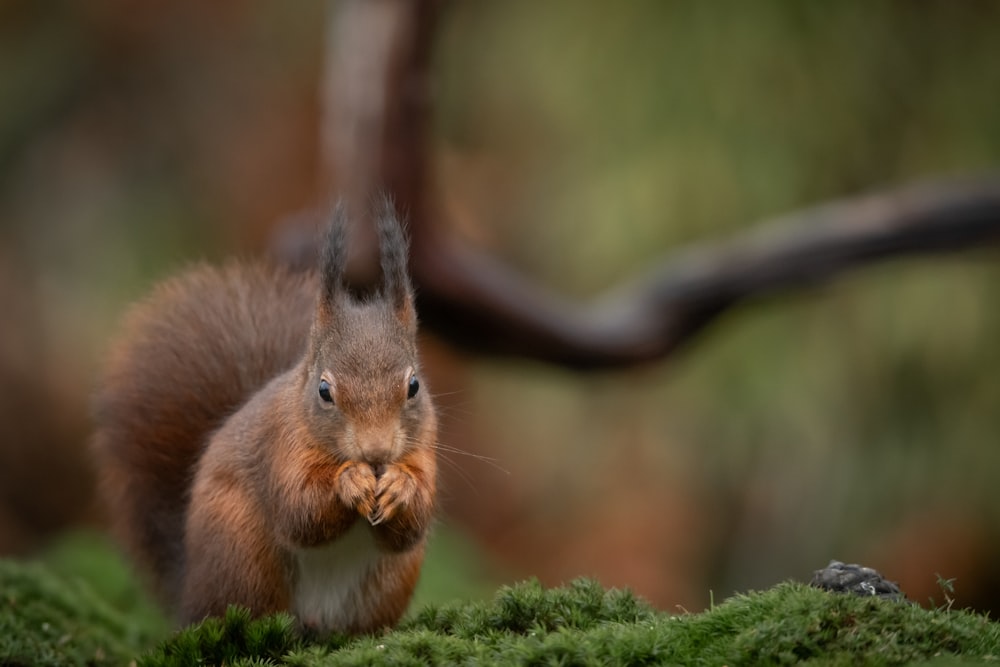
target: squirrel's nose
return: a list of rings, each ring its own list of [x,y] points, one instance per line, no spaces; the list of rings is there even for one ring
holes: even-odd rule
[[[361,446],[361,457],[363,461],[374,467],[388,463],[391,458],[391,447],[380,443],[372,443]]]
[[[399,427],[395,424],[382,425],[377,426],[369,426],[365,428],[359,428],[355,433],[355,442],[358,458],[368,464],[378,473],[377,468],[392,462],[395,457],[394,451]]]
[[[362,460],[367,463],[378,473],[378,467],[384,467],[391,459],[391,445],[380,439],[379,441],[373,441],[362,443],[360,448]]]
[[[356,435],[356,443],[361,460],[371,465],[374,469],[378,466],[388,464],[393,459],[393,447],[396,433],[394,428],[371,428],[358,431]]]

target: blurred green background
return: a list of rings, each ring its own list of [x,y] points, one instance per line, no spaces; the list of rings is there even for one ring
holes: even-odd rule
[[[832,558],[875,566],[920,602],[939,592],[935,576],[956,577],[956,604],[1000,611],[1000,494],[996,491],[1000,444],[1000,254],[985,247],[950,257],[891,262],[853,273],[824,288],[748,304],[727,315],[678,355],[642,370],[581,375],[523,361],[477,361],[429,339],[425,350],[443,414],[445,443],[496,461],[453,455],[443,467],[444,508],[421,594],[426,599],[484,595],[495,583],[535,575],[551,585],[582,575],[634,589],[663,609],[700,609],[732,592],[808,576]],[[436,54],[435,167],[458,234],[488,249],[537,282],[576,298],[591,298],[683,246],[726,238],[796,208],[925,178],[991,169],[1000,160],[1000,4],[896,1],[820,3],[520,1],[452,2],[444,13]],[[146,3],[7,0],[0,7],[0,301],[5,318],[0,343],[0,550],[28,555],[72,525],[101,529],[85,454],[88,397],[110,336],[126,306],[158,279],[195,260],[264,252],[288,217],[321,201],[319,102],[325,3],[199,2]]]

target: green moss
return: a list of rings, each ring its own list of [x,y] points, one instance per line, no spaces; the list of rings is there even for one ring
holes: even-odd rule
[[[979,615],[955,611],[931,611],[910,605],[828,593],[790,582],[764,592],[738,596],[704,613],[675,616],[656,612],[628,592],[603,589],[593,581],[579,580],[564,588],[544,589],[535,581],[502,588],[490,602],[426,606],[393,633],[352,639],[336,638],[322,645],[298,641],[287,616],[251,621],[233,609],[224,620],[215,619],[182,631],[140,659],[140,665],[159,666],[255,659],[271,664],[306,666],[319,665],[464,663],[469,664],[796,664],[804,661],[819,664],[905,664],[945,656],[984,660],[1000,654],[1000,626]]]
[[[209,664],[213,665],[254,664],[275,664],[301,643],[294,629],[294,619],[289,615],[281,614],[253,620],[247,610],[233,607],[221,618],[211,618],[198,625],[178,633],[140,661],[144,665],[186,665]]]
[[[95,594],[91,588],[82,582],[61,578],[40,565],[0,560],[0,665],[114,665],[127,664],[140,648],[149,644],[154,639],[126,615],[116,610]]]
[[[107,536],[96,532],[83,530],[62,535],[39,557],[39,561],[53,573],[71,582],[80,582],[92,589],[94,593],[116,610],[126,615],[135,628],[135,632],[148,636],[165,636],[170,628],[167,620],[142,587],[137,584],[132,568],[113,545]]]
[[[796,583],[783,583],[767,591],[736,596],[703,613],[674,616],[657,611],[627,591],[606,590],[593,581],[577,580],[564,587],[545,589],[536,580],[502,588],[488,601],[423,605],[392,633],[354,638],[334,637],[318,642],[299,637],[292,618],[282,614],[253,620],[245,610],[232,607],[223,618],[212,618],[162,638],[157,623],[147,623],[143,614],[116,607],[94,590],[115,594],[117,601],[143,599],[128,593],[126,584],[90,587],[80,576],[56,574],[45,565],[0,561],[0,665],[90,665],[135,663],[148,667],[202,664],[300,666],[374,664],[720,664],[903,664],[933,660],[937,664],[995,661],[1000,654],[1000,625],[983,616],[955,610],[928,610],[912,605],[828,593]]]

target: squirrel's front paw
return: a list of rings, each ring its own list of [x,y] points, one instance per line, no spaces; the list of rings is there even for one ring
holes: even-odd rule
[[[375,494],[375,505],[372,512],[367,517],[372,526],[376,526],[390,520],[412,503],[419,491],[418,482],[411,474],[402,467],[397,465],[388,465],[377,479]]]
[[[371,466],[364,463],[354,462],[349,462],[342,469],[339,476],[337,492],[340,500],[344,505],[355,510],[362,516],[369,518],[376,510],[376,478]]]

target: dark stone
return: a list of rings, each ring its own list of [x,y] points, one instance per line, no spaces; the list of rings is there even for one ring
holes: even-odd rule
[[[832,592],[849,593],[864,597],[876,597],[900,602],[906,601],[906,597],[901,591],[896,583],[886,579],[874,569],[853,564],[847,564],[834,560],[825,568],[815,571],[809,585]]]

